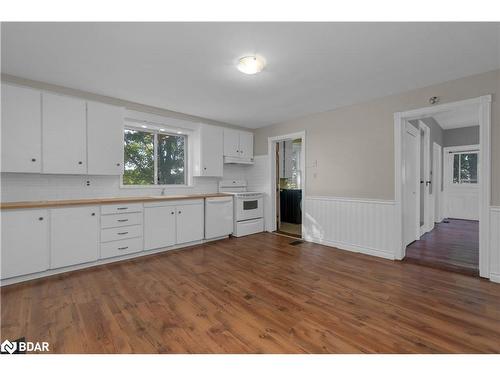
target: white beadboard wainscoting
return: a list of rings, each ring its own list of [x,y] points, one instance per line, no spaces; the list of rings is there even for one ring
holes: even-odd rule
[[[491,206],[490,209],[490,280],[495,282],[500,283],[500,206]]]
[[[305,209],[304,240],[336,247],[342,249],[395,260],[395,201],[375,200],[368,200],[345,198],[309,196],[305,198]]]

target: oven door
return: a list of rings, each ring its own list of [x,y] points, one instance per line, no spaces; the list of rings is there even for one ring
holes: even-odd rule
[[[263,217],[263,197],[237,197],[236,221],[240,221],[254,219]]]

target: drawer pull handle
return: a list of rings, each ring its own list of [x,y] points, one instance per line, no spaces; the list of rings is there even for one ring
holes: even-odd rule
[[[119,247],[118,250],[124,250],[128,249],[128,246],[124,246],[126,247]]]
[[[126,232],[122,232],[116,233],[119,235],[124,235],[130,233],[128,231]]]
[[[43,221],[44,218],[43,217],[39,217],[38,219],[39,221]]]
[[[120,220],[116,220],[119,222],[126,222],[130,219],[118,219]]]
[[[117,210],[124,210],[128,209],[128,207],[118,207]]]

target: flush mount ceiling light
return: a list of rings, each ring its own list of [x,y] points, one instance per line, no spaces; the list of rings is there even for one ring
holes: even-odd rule
[[[246,56],[239,59],[237,67],[240,72],[251,75],[261,72],[265,66],[265,62],[264,58],[258,55],[254,55],[250,56]]]

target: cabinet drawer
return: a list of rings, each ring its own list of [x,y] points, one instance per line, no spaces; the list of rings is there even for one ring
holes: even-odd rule
[[[141,203],[135,203],[131,204],[122,204],[102,205],[101,208],[101,214],[104,215],[121,213],[138,212],[142,212],[143,210],[143,204]]]
[[[109,258],[132,253],[139,252],[143,250],[143,241],[142,237],[133,238],[122,240],[103,243],[101,245],[101,259]]]
[[[103,229],[101,231],[101,242],[106,242],[119,240],[137,237],[142,237],[143,233],[143,225],[135,225],[133,226],[115,228]]]
[[[125,226],[138,225],[142,224],[143,218],[142,220],[143,215],[139,212],[134,213],[121,214],[109,215],[105,215],[101,217],[101,228],[110,228],[121,227]]]

